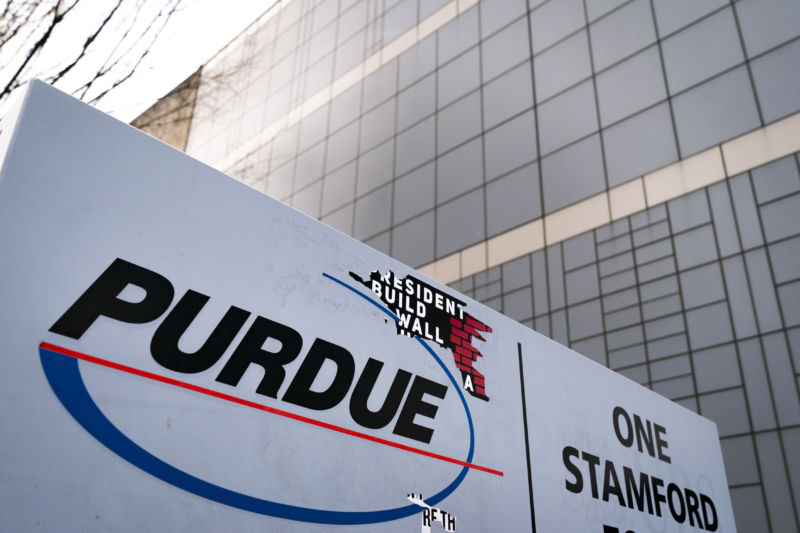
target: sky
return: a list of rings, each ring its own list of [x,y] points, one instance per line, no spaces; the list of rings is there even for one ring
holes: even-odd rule
[[[276,0],[181,0],[181,7],[171,18],[131,78],[111,92],[98,103],[97,107],[123,121],[130,122],[198,69],[267,10]],[[81,0],[54,30],[48,43],[35,59],[34,72],[57,72],[79,52],[83,43],[115,4],[115,0]],[[55,85],[70,94],[85,82],[103,61],[127,48],[132,41],[130,35],[126,42],[122,37],[127,21],[134,20],[140,32],[170,0],[128,0],[111,21],[119,20],[120,27],[109,27],[109,31],[102,32],[89,48],[90,52],[72,71]],[[8,45],[0,53],[0,64],[9,66],[0,69],[0,82],[4,83],[24,55],[25,48]],[[128,57],[138,58],[142,52],[134,50]],[[48,2],[41,2],[42,9],[46,9]],[[137,43],[143,49],[148,43]],[[4,115],[4,109],[0,109],[0,116]]]
[[[187,6],[176,14],[165,29],[147,60],[135,77],[100,107],[125,122],[131,121],[193,73],[253,22],[273,4],[275,0],[260,1],[252,0],[184,0]]]

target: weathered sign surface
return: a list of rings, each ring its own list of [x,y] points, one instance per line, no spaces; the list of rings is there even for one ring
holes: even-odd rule
[[[0,458],[0,517],[8,531],[331,531],[515,531],[562,532],[735,531],[716,425],[390,258],[37,81],[5,119],[0,136],[0,274],[0,349],[4,366],[0,376],[0,425],[4,442]]]

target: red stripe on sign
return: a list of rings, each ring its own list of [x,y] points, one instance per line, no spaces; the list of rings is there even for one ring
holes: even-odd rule
[[[39,346],[47,350],[138,376],[197,392],[284,417],[341,433],[425,456],[493,474],[503,477],[503,472],[486,467],[453,458],[377,437],[278,409],[246,400],[210,389],[131,367],[48,343],[44,342]]]

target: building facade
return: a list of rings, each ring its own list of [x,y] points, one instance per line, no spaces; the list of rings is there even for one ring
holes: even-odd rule
[[[191,115],[179,110],[185,130],[172,141],[193,156],[402,261],[706,417],[717,422],[739,531],[798,531],[800,502],[800,127],[800,0],[281,0],[200,70],[190,90]]]

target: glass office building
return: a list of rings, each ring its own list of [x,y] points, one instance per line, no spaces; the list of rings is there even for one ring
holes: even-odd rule
[[[402,261],[718,423],[739,531],[797,532],[800,509],[800,83],[800,0],[282,0],[200,70],[183,92],[180,130],[172,141],[193,156]]]

